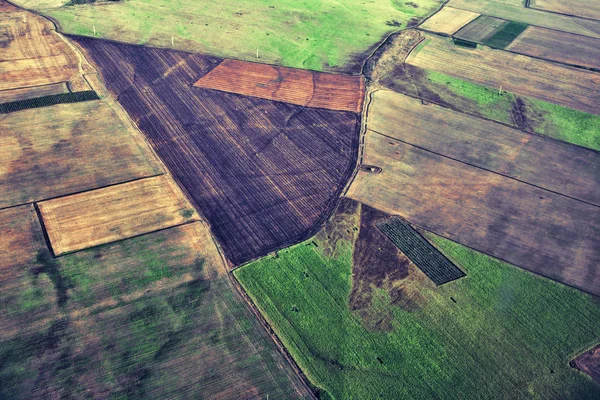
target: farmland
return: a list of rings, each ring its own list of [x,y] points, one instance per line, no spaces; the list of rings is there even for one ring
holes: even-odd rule
[[[162,173],[162,169],[149,148],[127,120],[121,120],[109,100],[101,100],[24,110],[4,115],[0,122],[0,134],[4,140],[0,150],[0,208],[69,194]]]
[[[364,164],[382,167],[382,173],[359,172],[346,196],[391,214],[399,214],[411,223],[542,275],[595,294],[600,294],[600,277],[594,272],[600,261],[600,250],[596,243],[596,234],[600,221],[597,207],[494,173],[474,167],[369,131],[366,137]]]
[[[421,101],[387,90],[381,90],[374,93],[368,118],[368,129],[386,136],[433,152],[458,161],[509,177],[598,206],[600,206],[600,189],[599,185],[600,167],[600,153],[530,134],[482,119],[473,117],[435,105],[423,105]]]
[[[197,214],[169,176],[159,176],[63,197],[37,203],[55,255],[71,252],[182,224],[197,219]]]
[[[530,56],[551,60],[567,64],[592,68],[600,70],[600,40],[579,35],[575,35],[557,31],[531,26],[524,31],[521,35],[506,48],[507,50]]]
[[[586,373],[599,383],[600,383],[600,345],[599,345],[580,355],[572,361],[571,360],[571,365],[580,370]]]
[[[598,20],[600,20],[600,6],[595,0],[570,0],[566,2],[562,0],[531,0],[529,6],[529,7],[561,14],[572,15]]]
[[[0,91],[0,103],[3,103],[24,100],[41,96],[47,96],[60,94],[69,92],[68,85],[64,82],[60,83],[57,83],[39,86],[5,90]]]
[[[440,250],[467,273],[467,277],[434,289],[426,284],[418,284],[413,297],[419,299],[417,305],[391,304],[390,296],[385,290],[375,288],[367,307],[353,312],[348,304],[356,279],[353,268],[353,243],[358,233],[351,229],[347,234],[347,227],[358,227],[358,218],[348,213],[347,205],[344,213],[333,218],[339,229],[325,227],[327,234],[292,247],[238,269],[233,272],[267,318],[288,349],[313,383],[326,390],[335,398],[428,398],[439,396],[450,399],[489,398],[538,398],[592,399],[600,394],[598,386],[567,365],[573,355],[592,345],[600,333],[600,308],[593,298],[578,291],[535,276],[439,237],[427,235]],[[396,283],[423,280],[422,274],[412,266],[408,275],[393,277]],[[377,325],[362,320],[364,316],[390,315],[387,323]],[[331,239],[339,238],[331,254]],[[386,238],[381,234],[374,246]]]
[[[206,218],[232,264],[238,264],[309,237],[332,210],[343,187],[353,172],[358,150],[359,116],[353,113],[304,107],[191,86],[221,61],[210,57],[181,52],[118,44],[96,39],[75,38],[97,66],[109,89],[134,119],[201,214]]]
[[[86,36],[96,36],[123,42],[170,48],[283,66],[321,71],[359,73],[363,60],[384,36],[406,25],[413,17],[417,21],[436,11],[442,0],[424,0],[402,1],[376,0],[368,2],[347,2],[310,0],[300,3],[268,0],[234,1],[213,0],[198,2],[183,0],[130,0],[113,4],[64,6],[59,1],[49,5],[30,0],[16,0],[17,4],[33,8],[57,21],[62,32]]]
[[[461,29],[453,36],[463,40],[479,43],[498,49],[504,49],[529,26],[526,24],[520,23],[487,16],[483,16],[478,18]]]
[[[41,251],[33,262],[22,264],[2,280],[0,340],[1,380],[0,397],[15,399],[64,397],[143,398],[202,397],[217,398],[299,398],[308,396],[304,388],[275,350],[270,339],[249,313],[230,285],[216,248],[205,227],[200,222],[186,225],[53,259]]]
[[[531,8],[525,8],[521,5],[516,5],[498,1],[466,0],[451,0],[446,4],[451,7],[474,12],[485,15],[550,29],[597,38],[600,38],[600,21],[587,19],[547,12]]]
[[[452,35],[469,23],[480,16],[480,14],[454,8],[450,7],[443,7],[441,10],[430,17],[423,23],[420,26],[421,29],[448,35]]]
[[[308,71],[233,60],[225,60],[195,83],[195,87],[213,89],[303,106],[359,113],[362,109],[365,87],[363,77],[321,73]]]
[[[497,88],[483,86],[433,71],[423,69],[406,64],[402,64],[394,67],[380,80],[381,84],[398,92],[474,116],[481,117],[510,125],[525,131],[551,137],[600,151],[600,116],[590,114],[534,99],[520,96],[504,91],[500,92]]]
[[[428,36],[425,45],[412,52],[406,62],[414,66],[425,68],[461,79],[496,88],[500,87],[517,94],[556,104],[594,114],[600,114],[598,103],[600,96],[596,89],[600,83],[600,74],[580,69],[560,65],[524,56],[487,48],[479,48],[475,50],[466,49],[453,45],[443,38]]]
[[[4,90],[50,84],[62,82],[67,82],[72,91],[88,90],[89,88],[82,77],[83,72],[89,67],[60,35],[56,32],[53,24],[49,21],[32,13],[9,8],[1,12],[0,33],[0,39],[2,51],[0,55],[0,90]]]

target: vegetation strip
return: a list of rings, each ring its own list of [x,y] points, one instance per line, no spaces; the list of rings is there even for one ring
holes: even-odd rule
[[[402,252],[438,286],[465,276],[467,275],[444,256],[405,221],[396,217],[386,221],[378,223],[377,226]]]
[[[59,104],[74,103],[96,100],[101,99],[94,90],[88,90],[90,91],[85,91],[69,93],[64,93],[39,97],[31,99],[22,100],[0,104],[0,113],[7,113],[19,111],[32,108],[46,107]]]

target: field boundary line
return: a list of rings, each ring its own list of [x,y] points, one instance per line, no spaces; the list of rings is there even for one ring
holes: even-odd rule
[[[63,84],[67,85],[68,81],[61,81],[57,82],[38,85],[28,86],[22,86],[17,88],[3,89],[0,90],[0,93],[17,90],[35,88],[39,88],[47,86],[53,86],[59,84]]]
[[[33,205],[37,218],[39,222],[42,233],[47,247],[50,253],[53,258],[56,258],[56,256],[45,225],[42,214],[39,208],[37,203],[33,203]]]
[[[558,192],[536,185],[502,173],[466,162],[431,150],[391,136],[381,132],[371,129],[369,131],[382,136],[388,139],[400,142],[405,144],[428,152],[475,168],[489,172],[530,186],[574,200],[583,203],[599,208],[600,208],[600,205],[596,204],[583,200]]]
[[[33,200],[28,202],[12,205],[0,207],[0,211],[21,206],[43,202],[83,193],[90,192],[123,184],[125,184],[145,179],[149,179],[167,174],[164,171],[159,173],[151,175],[140,177],[135,178],[128,180],[123,181],[97,187],[78,191],[61,195],[40,199]]]

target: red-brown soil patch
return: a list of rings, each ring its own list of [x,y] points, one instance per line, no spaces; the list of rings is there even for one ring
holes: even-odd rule
[[[362,109],[365,87],[364,81],[361,76],[337,75],[283,67],[233,60],[224,60],[221,64],[197,81],[194,86],[202,88],[212,89],[283,102],[304,106],[359,113]]]

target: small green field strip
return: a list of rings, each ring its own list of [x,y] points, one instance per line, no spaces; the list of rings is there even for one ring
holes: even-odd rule
[[[3,114],[34,108],[46,107],[59,104],[83,102],[95,100],[99,100],[100,98],[95,91],[91,90],[87,91],[83,91],[70,93],[64,93],[39,97],[35,98],[4,103],[0,105],[0,114]]]
[[[377,224],[378,229],[383,233],[430,279],[438,286],[465,276],[467,275],[448,259],[416,231],[406,222],[399,218],[393,218]]]
[[[530,25],[513,21],[509,21],[501,27],[498,31],[488,38],[484,39],[481,43],[493,48],[500,49],[504,49],[526,29]]]

